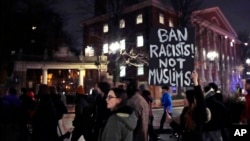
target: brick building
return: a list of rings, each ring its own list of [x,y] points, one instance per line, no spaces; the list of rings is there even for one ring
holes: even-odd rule
[[[113,79],[128,77],[134,77],[141,83],[147,83],[148,75],[148,66],[144,61],[133,58],[133,55],[139,54],[146,57],[146,61],[149,53],[149,36],[151,27],[160,27],[164,28],[177,26],[178,19],[173,9],[168,5],[164,4],[158,0],[144,0],[138,2],[122,4],[117,3],[110,6],[106,6],[105,2],[101,5],[95,7],[102,11],[101,12],[96,9],[96,14],[93,18],[83,21],[81,24],[83,28],[83,37],[85,56],[91,55],[96,56],[106,55],[109,59],[108,70],[109,74],[116,78]],[[226,18],[218,7],[211,7],[213,8],[204,9],[193,12],[190,18],[191,26],[195,28],[195,67],[199,73],[201,82],[204,85],[210,82],[215,82],[222,88],[224,95],[229,95],[236,83],[241,82],[241,50],[240,46],[241,42],[237,39],[237,35]],[[156,103],[158,103],[161,96],[159,86],[149,86]],[[172,93],[178,97],[187,88],[180,88],[172,87]],[[127,53],[131,55],[126,57]],[[123,52],[127,52],[124,56]]]

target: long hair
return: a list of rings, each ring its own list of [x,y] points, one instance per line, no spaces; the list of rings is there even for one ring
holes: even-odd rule
[[[193,113],[196,106],[196,100],[194,96],[194,92],[196,91],[193,90],[190,90],[186,91],[186,97],[189,103],[189,107],[188,105],[187,110],[184,116],[185,120],[185,127],[187,130],[191,130],[195,129],[196,126],[193,118]]]

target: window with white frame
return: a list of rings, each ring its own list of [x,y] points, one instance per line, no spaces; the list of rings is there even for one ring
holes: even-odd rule
[[[126,75],[126,66],[120,66],[120,77],[125,77]]]
[[[137,38],[137,47],[141,47],[144,46],[144,40],[143,35],[138,35]]]
[[[108,24],[104,24],[103,27],[103,33],[107,33],[109,31],[109,27]]]
[[[105,54],[109,53],[109,48],[108,43],[104,43],[106,44],[103,44],[103,53]]]
[[[144,15],[141,14],[137,15],[136,20],[136,24],[140,24],[143,23],[143,16]]]
[[[164,24],[164,14],[160,13],[159,14],[159,22],[160,24]]]
[[[122,28],[120,29],[125,28],[125,20],[123,19],[122,18],[119,22],[119,28]]]
[[[121,41],[120,39],[120,48],[121,50],[125,50],[126,45],[125,40],[126,39],[122,39]]]
[[[168,22],[169,26],[170,27],[174,27],[173,20],[171,19],[170,18]]]
[[[139,64],[137,68],[137,75],[139,76],[144,75],[144,68],[143,64]]]
[[[94,48],[91,46],[87,46],[85,49],[85,56],[94,56]]]

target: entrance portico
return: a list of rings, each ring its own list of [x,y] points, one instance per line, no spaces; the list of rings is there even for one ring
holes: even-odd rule
[[[96,70],[98,70],[99,74],[104,74],[101,72],[107,72],[106,58],[102,58],[100,61],[100,65],[98,66],[95,65],[95,60],[93,59],[83,62],[49,62],[44,61],[40,62],[22,61],[16,61],[14,65],[14,74],[19,77],[19,82],[16,87],[19,88],[26,87],[28,86],[27,77],[27,76],[31,74],[27,74],[27,70],[30,69],[35,69],[42,70],[42,84],[47,84],[48,82],[48,70],[53,69],[67,69],[71,70],[75,69],[79,71],[79,74],[78,85],[83,85],[84,87],[84,82],[85,74],[87,69]]]

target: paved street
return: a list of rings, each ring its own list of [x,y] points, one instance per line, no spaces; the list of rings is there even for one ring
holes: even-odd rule
[[[68,112],[70,113],[64,115],[63,122],[65,126],[66,131],[67,130],[73,127],[72,124],[72,120],[73,120],[75,115],[74,114],[74,106],[70,106],[69,104],[68,108]],[[153,122],[154,128],[154,129],[158,129],[160,125],[160,121],[163,111],[163,109],[161,108],[154,108],[153,111],[154,117],[155,117]],[[167,123],[165,123],[164,128],[166,130],[162,131],[165,132],[160,134],[160,139],[158,140],[165,141],[176,141],[176,138],[170,138],[170,132],[169,132],[171,129]],[[174,107],[173,109],[173,113],[172,113],[174,120],[178,121],[179,114],[181,113],[183,107]],[[78,141],[84,141],[84,139],[82,138]]]

